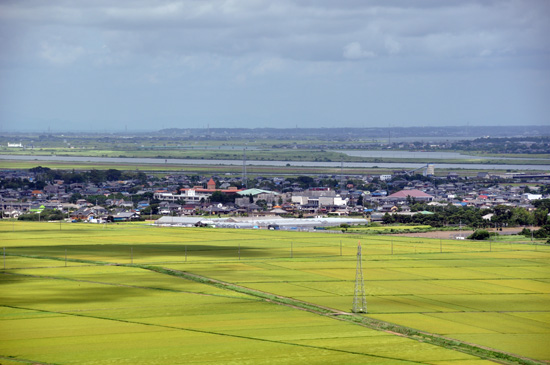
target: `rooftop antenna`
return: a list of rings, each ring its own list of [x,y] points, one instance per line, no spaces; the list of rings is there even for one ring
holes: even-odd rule
[[[363,274],[362,269],[362,258],[361,243],[358,241],[357,262],[356,274],[355,285],[355,290],[353,304],[352,313],[367,313],[367,306],[365,293],[364,286]]]

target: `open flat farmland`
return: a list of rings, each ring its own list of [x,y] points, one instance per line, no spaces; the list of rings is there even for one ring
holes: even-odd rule
[[[550,362],[550,247],[539,245],[419,239],[406,237],[367,236],[270,231],[169,228],[129,225],[106,226],[79,224],[0,222],[2,265],[0,308],[0,363],[206,363],[379,363],[476,364],[497,358],[504,362]],[[356,254],[358,239],[363,245],[363,270],[369,314],[351,314],[357,261]],[[453,344],[451,338],[473,346]]]

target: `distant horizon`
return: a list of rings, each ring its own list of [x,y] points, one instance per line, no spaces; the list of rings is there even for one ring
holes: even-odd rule
[[[239,130],[248,131],[294,131],[298,130],[303,131],[342,130],[340,131],[355,130],[375,131],[378,130],[415,130],[419,131],[425,129],[427,133],[437,130],[451,130],[459,128],[466,128],[473,131],[488,128],[501,127],[500,132],[512,129],[522,129],[541,128],[547,130],[542,134],[529,135],[532,136],[550,136],[550,125],[541,124],[525,125],[521,124],[511,125],[473,125],[465,124],[463,125],[435,126],[389,126],[367,127],[268,127],[193,127],[187,128],[173,127],[157,129],[133,129],[127,128],[109,130],[102,128],[87,130],[68,129],[64,130],[45,129],[41,130],[0,130],[0,135],[19,134],[27,135],[34,134],[56,135],[65,133],[68,134],[84,134],[97,135],[110,134],[119,135],[130,134],[155,133],[162,134],[163,131],[189,131],[204,132],[209,131],[213,132],[218,131],[235,131]]]
[[[422,128],[426,129],[439,128],[490,128],[494,127],[515,128],[541,127],[546,128],[550,128],[550,124],[541,123],[539,124],[524,124],[520,123],[514,124],[473,124],[469,123],[445,125],[432,125],[424,124],[412,125],[408,124],[402,125],[397,124],[370,126],[302,126],[298,125],[292,126],[255,126],[218,126],[200,125],[188,127],[189,126],[161,126],[156,128],[140,127],[132,127],[129,125],[123,125],[116,123],[117,128],[96,126],[92,128],[83,128],[75,126],[74,128],[63,128],[47,126],[37,127],[29,127],[5,126],[0,123],[0,135],[4,133],[44,133],[48,134],[69,133],[90,133],[94,134],[115,133],[136,133],[159,132],[166,130],[235,130],[243,129],[246,130],[294,130],[298,129],[303,130],[311,129],[315,130],[320,129],[356,129],[360,130],[379,129],[393,129]]]

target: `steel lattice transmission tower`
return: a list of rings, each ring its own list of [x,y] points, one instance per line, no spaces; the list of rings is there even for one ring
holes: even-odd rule
[[[367,313],[367,305],[364,287],[364,284],[362,268],[362,255],[361,244],[359,241],[358,245],[357,258],[357,263],[355,285],[355,290],[353,304],[352,312],[357,313]]]

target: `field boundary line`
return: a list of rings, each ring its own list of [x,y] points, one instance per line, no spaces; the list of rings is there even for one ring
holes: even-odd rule
[[[93,264],[100,266],[117,266],[137,268],[174,276],[221,288],[246,294],[272,303],[286,306],[373,329],[405,337],[444,348],[457,351],[481,358],[505,364],[548,364],[544,362],[476,344],[454,339],[431,333],[347,312],[334,309],[267,292],[257,290],[192,273],[152,265],[116,263],[83,259],[67,259],[58,257],[18,254],[7,254],[13,256],[75,262]],[[72,315],[76,314],[61,312],[51,312]],[[367,356],[375,356],[377,355],[360,354]],[[110,319],[108,318],[96,317],[100,319]],[[128,322],[132,324],[141,322]],[[218,335],[229,335],[221,333]],[[287,343],[298,346],[298,344]],[[264,339],[250,338],[258,340]],[[286,342],[277,342],[282,344]],[[315,347],[323,349],[323,347]]]
[[[44,365],[54,365],[54,363],[49,363],[41,362],[33,360],[23,359],[8,356],[4,356],[0,355],[0,360],[2,360],[2,359],[11,361],[16,362],[31,364]]]
[[[185,331],[220,336],[236,338],[254,341],[258,341],[284,345],[308,348],[356,355],[383,359],[396,360],[402,362],[411,362],[411,361],[393,357],[345,350],[334,348],[318,346],[282,341],[233,334],[196,329],[190,328],[180,327],[151,323],[135,321],[130,320],[96,316],[79,313],[59,311],[54,311],[42,309],[20,307],[9,305],[0,305],[2,307],[24,310],[35,311],[45,313],[50,313],[63,315],[80,317],[111,321],[163,328],[174,330]],[[47,363],[33,362],[34,364],[47,365],[52,365],[54,364]],[[417,363],[424,363],[422,362],[414,362]],[[428,364],[427,362],[423,364]]]
[[[122,287],[127,288],[149,290],[160,291],[164,291],[174,293],[178,293],[202,296],[208,296],[228,298],[250,300],[258,301],[260,299],[252,298],[246,298],[228,295],[214,294],[200,293],[189,291],[180,290],[167,288],[151,287],[127,284],[116,283],[112,283],[88,280],[80,279],[75,279],[63,277],[42,275],[36,275],[17,273],[11,273],[5,272],[1,274],[15,276],[36,278],[40,279],[61,280],[63,281],[78,282],[93,284],[98,284],[108,286]]]
[[[180,277],[225,289],[247,294],[261,298],[267,301],[335,319],[363,326],[372,329],[392,334],[441,347],[461,352],[470,355],[504,364],[546,364],[544,362],[491,348],[419,330],[396,324],[359,315],[330,308],[271,293],[249,288],[196,274],[162,267],[145,265],[137,265],[144,269]]]

